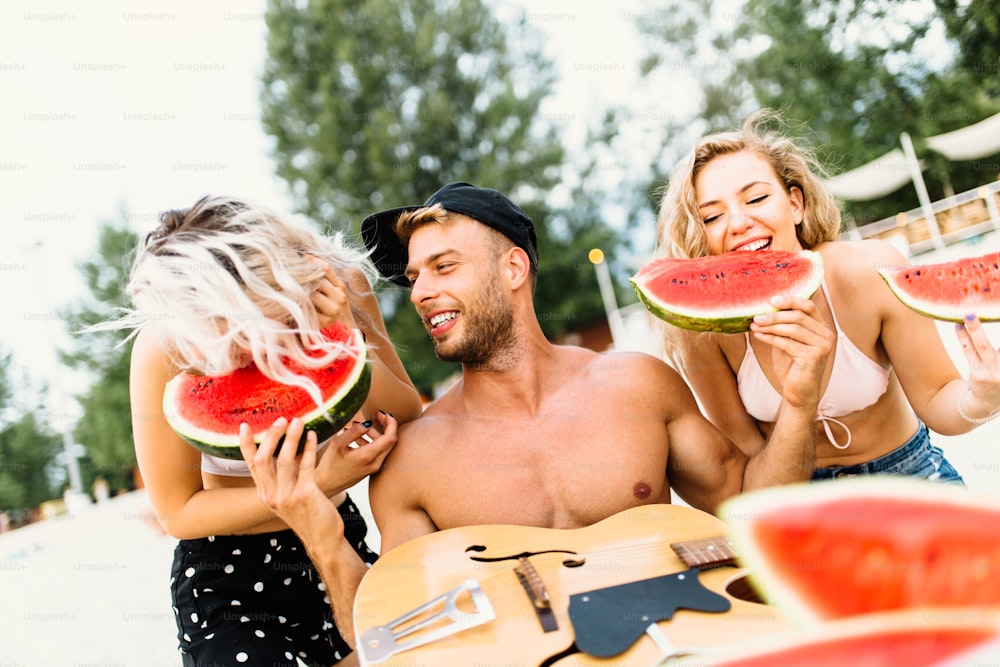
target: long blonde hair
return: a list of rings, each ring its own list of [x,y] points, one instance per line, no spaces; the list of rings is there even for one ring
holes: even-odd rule
[[[264,375],[282,383],[303,386],[319,404],[321,395],[314,383],[288,369],[287,362],[314,368],[330,364],[344,350],[320,336],[320,317],[310,298],[324,279],[324,263],[330,263],[347,284],[350,273],[362,271],[370,284],[375,278],[374,270],[363,254],[344,245],[339,234],[329,238],[261,207],[230,197],[205,196],[189,208],[162,212],[159,225],[139,245],[126,290],[133,304],[120,319],[105,324],[104,328],[132,329],[132,335],[145,326],[154,326],[173,363],[180,369],[207,375],[227,374],[245,362],[247,352]],[[369,320],[357,308],[351,308],[361,326]]]
[[[660,205],[657,222],[657,255],[681,258],[703,257],[710,254],[704,220],[698,209],[695,182],[700,171],[715,157],[747,150],[768,162],[787,191],[796,186],[802,193],[804,204],[803,220],[796,228],[796,235],[803,248],[812,249],[824,242],[837,241],[841,226],[841,211],[834,197],[825,189],[820,180],[825,171],[813,154],[778,131],[786,123],[777,112],[765,109],[748,116],[741,129],[704,136],[673,168]],[[673,366],[686,375],[684,347],[708,344],[712,334],[692,334],[676,327],[663,325],[663,355]]]
[[[743,151],[751,152],[769,163],[787,191],[796,186],[803,194],[804,214],[802,223],[796,226],[796,233],[803,248],[811,249],[822,243],[838,240],[841,226],[841,211],[835,199],[822,185],[819,177],[826,172],[810,152],[778,132],[773,126],[782,127],[785,123],[776,111],[762,110],[750,115],[739,130],[708,135],[700,140],[691,151],[678,162],[673,169],[660,204],[657,223],[658,255],[682,258],[705,256],[710,253],[702,217],[699,213],[695,190],[695,181],[702,168],[717,156]]]

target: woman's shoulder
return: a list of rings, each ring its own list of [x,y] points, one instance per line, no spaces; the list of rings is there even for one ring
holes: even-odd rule
[[[886,266],[908,264],[909,260],[894,246],[888,242],[875,239],[866,240],[846,240],[826,243],[816,248],[824,260],[826,274],[828,278],[853,283],[881,280],[877,269]]]
[[[837,262],[869,262],[873,260],[906,261],[905,257],[897,247],[887,241],[876,239],[865,239],[863,240],[840,240],[821,244],[815,248],[825,258]]]
[[[131,361],[133,369],[149,373],[156,371],[161,374],[172,375],[178,371],[169,354],[163,342],[162,335],[152,327],[143,327],[135,334],[131,355]]]

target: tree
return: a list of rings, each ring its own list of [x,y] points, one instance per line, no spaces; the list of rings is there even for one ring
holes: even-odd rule
[[[1000,6],[993,0],[935,0],[934,4],[938,13],[942,17],[948,35],[956,44],[958,51],[956,66],[971,74],[985,92],[994,98],[1000,97]]]
[[[29,411],[23,413],[16,421],[3,427],[0,431],[0,512],[11,512],[14,516],[25,515],[41,503],[58,496],[54,481],[57,476],[53,468],[61,446],[61,438],[40,424],[36,412]]]
[[[6,512],[17,524],[27,519],[30,509],[56,496],[54,462],[60,449],[61,439],[39,423],[40,409],[36,406],[23,407],[11,405],[13,380],[9,375],[11,364],[11,354],[0,354],[0,412],[6,416],[0,424],[0,512]]]
[[[1000,110],[1000,103],[961,62],[941,58],[942,49],[933,29],[949,19],[916,11],[919,3],[812,0],[785,4],[748,0],[729,12],[729,21],[711,21],[712,14],[704,14],[705,30],[695,31],[696,21],[681,22],[682,29],[647,24],[642,29],[653,38],[654,46],[645,68],[654,77],[663,63],[679,55],[710,66],[701,68],[703,96],[696,114],[708,130],[730,129],[754,108],[779,108],[792,123],[792,134],[819,149],[819,156],[833,174],[860,166],[899,146],[900,133],[910,133],[928,166],[927,181],[933,199],[951,194],[952,182],[973,187],[981,182],[982,174],[974,163],[946,163],[942,157],[923,150],[919,139],[965,126]],[[912,188],[905,188],[876,201],[845,203],[845,210],[861,225],[916,207],[916,198]],[[956,10],[963,20],[975,20],[996,12],[996,3],[972,3],[980,12]],[[683,144],[670,144],[674,160],[692,144],[686,136]],[[688,12],[698,11],[682,0],[675,4]],[[965,25],[963,34],[981,34]]]
[[[73,349],[62,355],[64,362],[91,375],[95,381],[78,400],[83,412],[74,430],[74,439],[85,446],[88,455],[82,466],[85,489],[99,476],[104,477],[112,490],[134,488],[133,478],[136,462],[132,436],[128,375],[131,343],[121,344],[125,334],[121,332],[98,332],[75,336],[76,343]],[[132,254],[137,243],[137,235],[127,228],[128,213],[122,210],[120,223],[106,222],[100,227],[96,252],[93,258],[82,263],[79,267],[91,297],[62,314],[70,331],[75,333],[88,326],[114,318],[118,308],[129,304],[125,291]]]
[[[288,182],[300,212],[330,228],[356,234],[363,216],[375,210],[421,202],[448,181],[462,180],[504,191],[520,204],[536,222],[540,251],[539,289],[536,301],[545,331],[550,337],[604,315],[595,284],[583,290],[581,267],[593,235],[610,235],[591,214],[553,210],[546,197],[558,183],[565,156],[554,127],[542,124],[538,108],[553,84],[552,68],[539,51],[540,42],[523,19],[508,28],[499,22],[481,0],[328,0],[301,4],[292,0],[270,0],[267,11],[268,59],[263,72],[262,123],[274,140],[278,174]],[[389,333],[417,386],[426,393],[457,369],[438,361],[422,325],[405,301],[405,291],[390,288],[381,295]]]

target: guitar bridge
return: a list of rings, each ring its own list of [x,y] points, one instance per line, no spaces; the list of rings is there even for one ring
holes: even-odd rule
[[[370,663],[380,662],[399,653],[427,644],[488,622],[496,618],[494,609],[477,581],[469,579],[448,592],[420,606],[387,624],[366,630],[359,636],[358,649],[364,660]],[[474,609],[470,612],[461,610],[458,605],[463,594],[467,594]]]
[[[544,632],[553,632],[558,630],[558,622],[552,609],[550,596],[540,575],[527,557],[521,556],[519,560],[519,565],[513,569],[515,574],[531,601],[539,622]]]

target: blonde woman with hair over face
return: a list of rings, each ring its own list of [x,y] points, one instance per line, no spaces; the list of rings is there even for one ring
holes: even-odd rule
[[[900,474],[961,483],[961,477],[929,439],[928,428],[944,435],[965,434],[1000,411],[1000,369],[996,353],[974,313],[955,329],[972,372],[964,381],[947,353],[933,321],[907,308],[888,290],[875,268],[908,263],[901,253],[885,241],[838,241],[842,218],[836,201],[823,187],[817,175],[823,173],[809,153],[775,130],[783,121],[775,112],[763,111],[751,116],[740,130],[705,136],[674,168],[660,206],[658,222],[659,253],[675,257],[698,257],[733,252],[814,250],[821,254],[825,265],[824,283],[798,316],[817,319],[836,339],[826,364],[817,419],[817,466],[813,480],[863,474]],[[697,334],[666,326],[667,354],[688,380],[710,419],[749,453],[761,447],[776,422],[781,386],[784,337],[751,332],[743,335]],[[759,318],[762,323],[784,315],[779,313]]]
[[[397,425],[418,416],[421,401],[387,336],[368,276],[375,275],[363,255],[343,245],[338,237],[327,238],[242,200],[205,196],[190,208],[162,213],[159,226],[140,243],[127,289],[134,307],[105,328],[131,329],[134,337],[130,376],[134,439],[139,467],[151,502],[162,527],[178,540],[170,583],[184,665],[296,665],[299,659],[310,665],[331,665],[343,659],[351,650],[336,628],[323,584],[298,537],[261,501],[247,465],[242,461],[215,458],[196,450],[174,433],[164,417],[162,403],[165,384],[180,370],[218,376],[252,363],[272,379],[301,386],[319,397],[318,387],[287,369],[285,360],[313,368],[329,364],[342,351],[322,338],[320,330],[336,321],[362,329],[369,347],[373,374],[370,392],[359,416],[340,434],[319,445],[322,455],[315,467],[316,482],[344,523],[344,535],[364,564],[376,559],[365,543],[366,525],[345,490],[378,469],[394,445]],[[302,421],[279,419],[272,428],[298,441],[303,435]],[[304,436],[316,447],[314,432]]]

